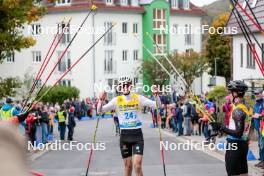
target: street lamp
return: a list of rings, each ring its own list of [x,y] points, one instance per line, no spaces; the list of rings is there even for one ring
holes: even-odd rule
[[[221,59],[217,57],[214,59],[215,65],[215,86],[216,86],[217,72],[217,60]]]

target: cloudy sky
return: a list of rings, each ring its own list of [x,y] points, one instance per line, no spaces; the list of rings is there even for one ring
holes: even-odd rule
[[[209,4],[217,0],[191,0],[191,2],[195,4],[197,6],[201,6]]]

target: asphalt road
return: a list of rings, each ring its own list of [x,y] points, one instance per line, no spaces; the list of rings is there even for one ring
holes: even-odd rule
[[[226,175],[225,170],[224,163],[200,151],[185,151],[182,150],[178,151],[165,151],[165,155],[167,176],[222,176]],[[123,176],[123,164],[120,153],[119,146],[119,137],[115,136],[115,129],[112,119],[105,119],[100,121],[97,136],[97,140],[105,143],[105,151],[94,151],[90,168],[89,175],[100,176]],[[32,164],[32,169],[42,173],[48,176],[80,176],[85,174],[89,151],[84,150],[80,151],[75,149],[72,151],[51,151],[47,152],[35,160]],[[144,124],[143,132],[145,141],[145,145],[143,167],[143,172],[145,176],[163,176],[163,171],[159,146],[159,134],[157,130],[150,128],[150,115],[144,115]],[[91,120],[89,121],[77,122],[77,126],[75,129],[74,139],[82,144],[91,142],[96,122],[97,121]],[[172,137],[163,133],[164,141],[171,143],[178,143],[177,137]],[[55,128],[56,137],[57,135],[57,128]]]

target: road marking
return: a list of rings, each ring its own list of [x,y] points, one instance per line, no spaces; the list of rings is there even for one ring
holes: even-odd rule
[[[107,175],[113,175],[117,173],[118,172],[89,172],[89,175],[102,175],[100,176]],[[85,173],[81,173],[81,176],[85,176]]]

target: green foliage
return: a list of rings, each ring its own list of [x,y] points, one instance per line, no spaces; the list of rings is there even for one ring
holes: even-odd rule
[[[225,97],[225,95],[226,97],[228,93],[225,87],[221,86],[216,86],[213,90],[209,92],[208,97],[209,98],[211,98],[215,100],[219,100]]]
[[[146,59],[148,60],[144,60],[142,64],[140,69],[140,73],[143,74],[144,78],[147,80],[150,85],[165,85],[169,80],[170,79],[168,75],[154,59]],[[159,60],[164,67],[167,68],[168,68],[167,63],[165,59],[166,58],[160,58]]]
[[[25,37],[22,32],[23,26],[24,24],[33,22],[38,20],[45,12],[46,8],[40,5],[39,0],[0,0],[0,61],[1,63],[8,53],[15,51],[19,51],[23,48],[28,48],[35,44],[35,40],[31,37]]]
[[[215,34],[210,34],[206,45],[206,56],[208,60],[210,68],[211,68],[210,74],[214,75],[215,69],[215,58],[219,58],[217,61],[217,68],[221,68],[222,69],[217,69],[217,75],[220,76],[226,77],[228,82],[229,81],[231,77],[231,63],[230,65],[231,59],[231,48],[230,43],[231,41],[230,36],[224,36],[217,33],[213,33]],[[225,27],[229,17],[229,13],[225,13],[218,16],[213,22],[212,26],[216,29],[219,27]]]
[[[0,78],[0,99],[4,98],[5,97],[11,97],[15,96],[16,92],[16,88],[18,88],[22,85],[21,84],[18,78],[6,78],[4,79]]]
[[[61,105],[64,101],[65,100],[71,98],[78,98],[80,92],[78,88],[74,87],[67,87],[58,85],[53,88],[45,95],[43,97],[41,101],[45,102],[54,103],[59,102]],[[41,97],[45,91],[46,93],[46,91],[51,88],[48,86],[44,88],[40,94],[39,97]]]
[[[228,1],[219,0],[217,1],[216,1],[208,5],[203,6],[202,9],[202,10],[206,12],[207,15],[205,16],[203,16],[203,22],[207,24],[211,24],[214,18],[221,14],[226,13],[224,12],[229,12],[230,10],[230,2]]]
[[[203,54],[192,51],[189,53],[185,53],[181,54],[175,53],[171,56],[170,55],[171,59],[172,63],[173,63],[181,74],[183,74],[183,77],[186,81],[188,85],[191,85],[193,81],[196,77],[200,76],[202,72],[206,71],[208,67],[207,60],[205,56]]]
[[[183,77],[189,85],[192,83],[195,78],[201,74],[201,72],[207,69],[207,60],[202,54],[194,52],[192,52],[187,54],[188,53],[179,54],[175,53],[173,54],[168,56],[168,58],[174,66],[175,66],[179,73],[183,75]],[[151,59],[144,60],[142,65],[140,69],[140,71],[147,80],[148,80],[149,84],[162,85],[166,85],[170,79],[169,75],[167,74],[155,60],[151,58]],[[176,74],[175,72],[168,62],[164,57],[159,57],[159,61],[168,71],[171,75]]]

